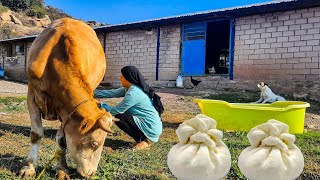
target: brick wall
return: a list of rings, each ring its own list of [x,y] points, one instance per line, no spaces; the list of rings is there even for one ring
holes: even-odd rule
[[[159,80],[166,80],[164,81],[172,80],[176,80],[180,70],[180,54],[181,54],[180,50],[181,44],[181,32],[180,25],[176,26],[173,26],[162,28],[160,36],[160,47],[159,68]]]
[[[114,84],[119,84],[120,69],[127,65],[133,65],[137,67],[148,81],[152,82],[156,80],[156,59],[157,37],[157,29],[152,29],[151,31],[141,30],[133,30],[107,33],[106,40],[106,50],[105,48],[107,63],[107,67],[105,77],[105,81]],[[180,25],[175,26],[161,27],[160,34],[160,43],[159,66],[159,81],[176,79],[179,72],[180,52]],[[99,34],[98,36],[103,45],[103,34]]]
[[[320,7],[313,8],[266,14],[251,16],[237,19],[236,23],[235,40],[234,73],[235,79],[250,80],[314,80],[319,80],[320,71],[319,66],[320,36]]]

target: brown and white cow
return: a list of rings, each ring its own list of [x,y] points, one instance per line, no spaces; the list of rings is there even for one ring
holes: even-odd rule
[[[34,176],[37,162],[39,141],[44,133],[42,123],[42,119],[49,120],[61,120],[61,128],[57,131],[56,139],[63,151],[63,155],[58,162],[58,170],[62,171],[66,171],[66,161],[65,156],[67,148],[71,158],[77,163],[77,171],[83,176],[89,176],[94,174],[97,169],[107,132],[111,132],[110,127],[112,124],[112,116],[104,110],[98,108],[96,101],[93,98],[93,92],[100,82],[105,74],[106,64],[105,57],[102,46],[93,29],[81,21],[68,18],[64,18],[55,21],[38,36],[34,41],[30,49],[30,53],[28,57],[28,77],[29,79],[27,103],[31,121],[31,149],[27,158],[27,165],[22,168],[20,172],[21,176],[26,177]]]

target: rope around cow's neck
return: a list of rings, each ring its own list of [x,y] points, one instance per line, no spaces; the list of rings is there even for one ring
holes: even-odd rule
[[[63,131],[64,133],[64,128],[66,125],[68,121],[77,109],[80,105],[85,103],[89,101],[94,99],[95,98],[91,98],[87,99],[79,103],[69,115],[65,122],[65,124],[64,122],[62,129],[63,127]]]
[[[43,175],[48,166],[52,163],[53,160],[57,160],[61,158],[63,154],[64,153],[60,150],[57,150],[54,155],[54,156],[45,166],[41,172],[36,179],[36,180],[40,180],[40,179]]]

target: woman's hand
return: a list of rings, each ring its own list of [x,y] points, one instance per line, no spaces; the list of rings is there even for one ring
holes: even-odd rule
[[[106,103],[102,102],[99,103],[99,108],[103,108],[108,112],[110,112],[112,109],[113,108]]]

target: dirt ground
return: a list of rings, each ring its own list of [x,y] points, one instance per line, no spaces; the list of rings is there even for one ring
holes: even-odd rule
[[[157,91],[161,97],[162,103],[164,104],[165,108],[178,113],[181,112],[187,112],[191,115],[195,115],[201,112],[200,111],[196,103],[193,102],[193,99],[198,98],[206,98],[214,96],[212,95],[227,94],[232,94],[232,96],[238,96],[245,99],[245,96],[251,96],[252,98],[252,93],[255,93],[258,98],[259,92],[253,92],[239,91],[241,92],[234,91],[230,91],[226,92],[208,89],[204,90],[198,89],[172,88],[160,88],[155,91]],[[27,96],[27,84],[25,84],[0,80],[0,97],[8,97]],[[313,111],[311,112],[307,110],[305,121],[305,127],[308,131],[308,129],[315,129],[320,130],[320,117],[319,110]],[[0,112],[0,120],[5,120],[5,115]],[[22,116],[26,116],[27,115],[19,114]],[[114,100],[115,104],[118,100]]]

